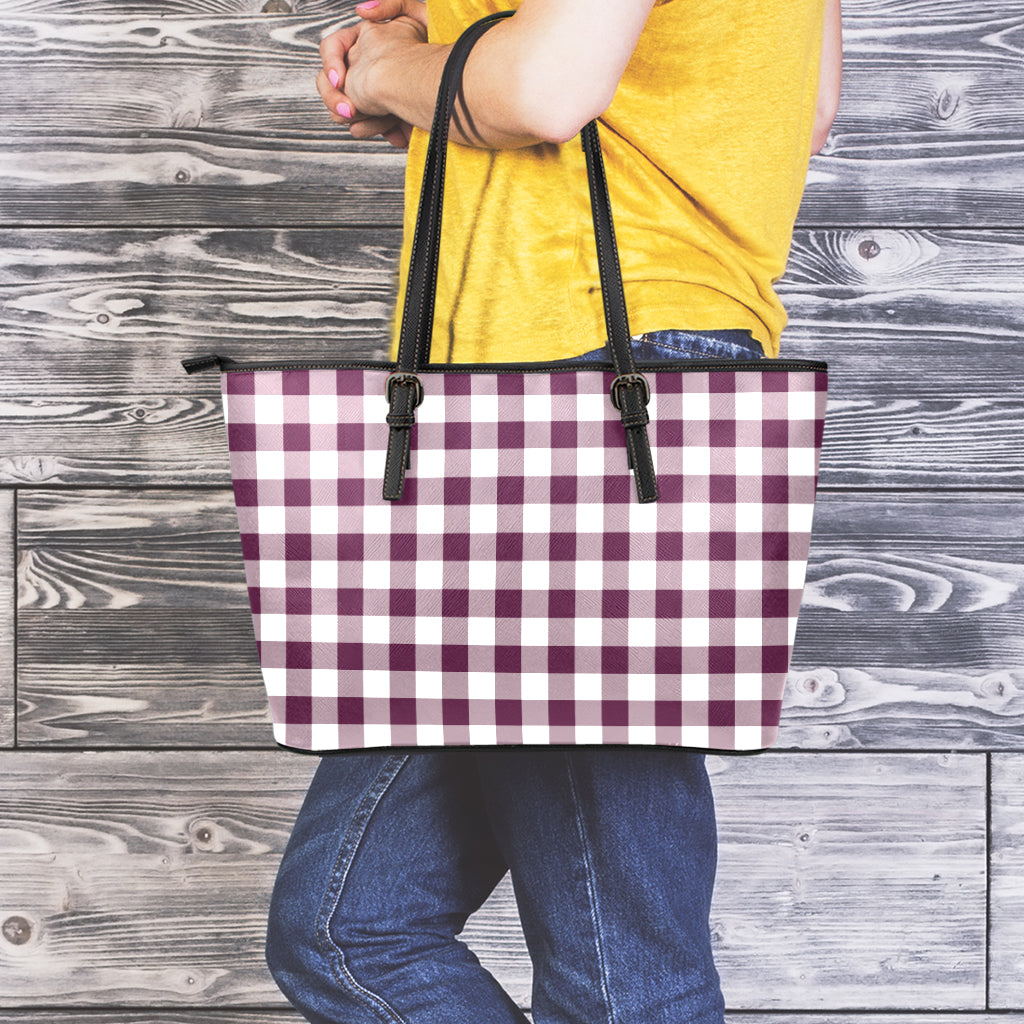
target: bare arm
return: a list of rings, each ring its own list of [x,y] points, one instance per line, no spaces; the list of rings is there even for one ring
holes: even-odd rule
[[[840,93],[842,57],[841,0],[826,0],[824,29],[816,113],[812,136],[811,152],[818,153],[824,145],[838,110]]]
[[[464,71],[464,91],[476,133],[467,136],[456,130],[451,138],[463,144],[502,149],[570,139],[590,120],[608,108],[655,0],[524,0],[514,17],[499,23],[477,43]],[[316,84],[336,121],[351,121],[337,111],[337,103],[345,104],[357,120],[351,125],[354,137],[365,137],[382,132],[381,125],[430,127],[442,69],[450,48],[425,42],[425,20],[421,0],[382,0],[374,9],[356,9],[366,21],[325,37],[320,46],[324,65]]]

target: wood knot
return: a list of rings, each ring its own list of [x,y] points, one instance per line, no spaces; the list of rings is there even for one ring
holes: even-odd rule
[[[861,241],[858,247],[858,252],[861,257],[866,260],[870,260],[878,256],[881,252],[881,248],[877,242],[873,239],[866,239]]]
[[[292,6],[284,0],[268,0],[261,9],[263,13],[277,13],[290,14],[294,12]]]
[[[61,467],[53,458],[46,456],[18,456],[8,459],[0,459],[0,470],[21,480],[36,482],[49,480],[60,475]]]
[[[787,677],[785,705],[812,708],[835,707],[843,703],[845,699],[845,688],[841,683],[837,672],[833,669],[821,667],[808,671],[794,671]]]
[[[208,819],[200,819],[193,822],[189,828],[189,832],[192,844],[196,849],[206,852],[222,852],[223,844],[220,840],[218,828],[216,822]]]
[[[1007,672],[997,672],[987,676],[981,680],[979,689],[983,697],[994,698],[1003,703],[1007,703],[1017,696],[1020,691]]]
[[[31,940],[33,933],[32,923],[24,917],[19,915],[12,915],[3,922],[1,930],[4,939],[11,944],[17,946],[23,946]]]
[[[944,89],[939,96],[936,103],[936,108],[937,116],[942,120],[949,120],[957,110],[961,98],[955,93],[951,93],[948,89]]]

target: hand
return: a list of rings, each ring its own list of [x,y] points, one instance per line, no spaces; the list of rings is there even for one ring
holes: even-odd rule
[[[326,35],[319,44],[323,67],[316,79],[316,85],[332,120],[340,124],[347,124],[353,137],[363,139],[381,135],[395,147],[406,148],[411,134],[411,126],[390,111],[382,99],[377,65],[384,56],[394,56],[395,48],[426,42],[427,30],[426,5],[420,0],[368,0],[355,9],[364,21]]]

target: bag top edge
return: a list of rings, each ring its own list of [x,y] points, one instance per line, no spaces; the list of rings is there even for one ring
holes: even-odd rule
[[[646,373],[682,372],[701,372],[711,370],[754,372],[765,370],[786,371],[827,372],[828,364],[823,361],[796,359],[763,358],[734,360],[724,359],[699,360],[695,359],[640,361],[636,363],[637,369]],[[415,371],[419,374],[458,373],[504,373],[508,374],[570,372],[594,370],[606,373],[615,371],[610,361],[581,361],[565,360],[525,363],[472,363],[428,364]],[[226,358],[221,361],[221,368],[224,373],[239,372],[306,370],[376,370],[390,373],[397,369],[396,362],[365,360],[339,361],[235,362]]]

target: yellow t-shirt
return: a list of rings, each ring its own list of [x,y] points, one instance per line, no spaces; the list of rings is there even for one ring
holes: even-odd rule
[[[599,125],[632,334],[671,328],[749,330],[771,356],[777,355],[786,315],[773,286],[784,270],[807,169],[816,102],[824,0],[668,0],[654,7],[610,106]],[[584,158],[578,137],[562,146],[547,144],[502,152],[449,145],[439,276],[431,357],[434,362],[517,362],[571,357],[602,345],[606,336]],[[452,43],[469,24],[490,12],[516,6],[505,0],[430,0],[430,42]],[[406,215],[396,322],[400,322],[405,280],[428,136],[416,129],[410,144],[406,181]]]

